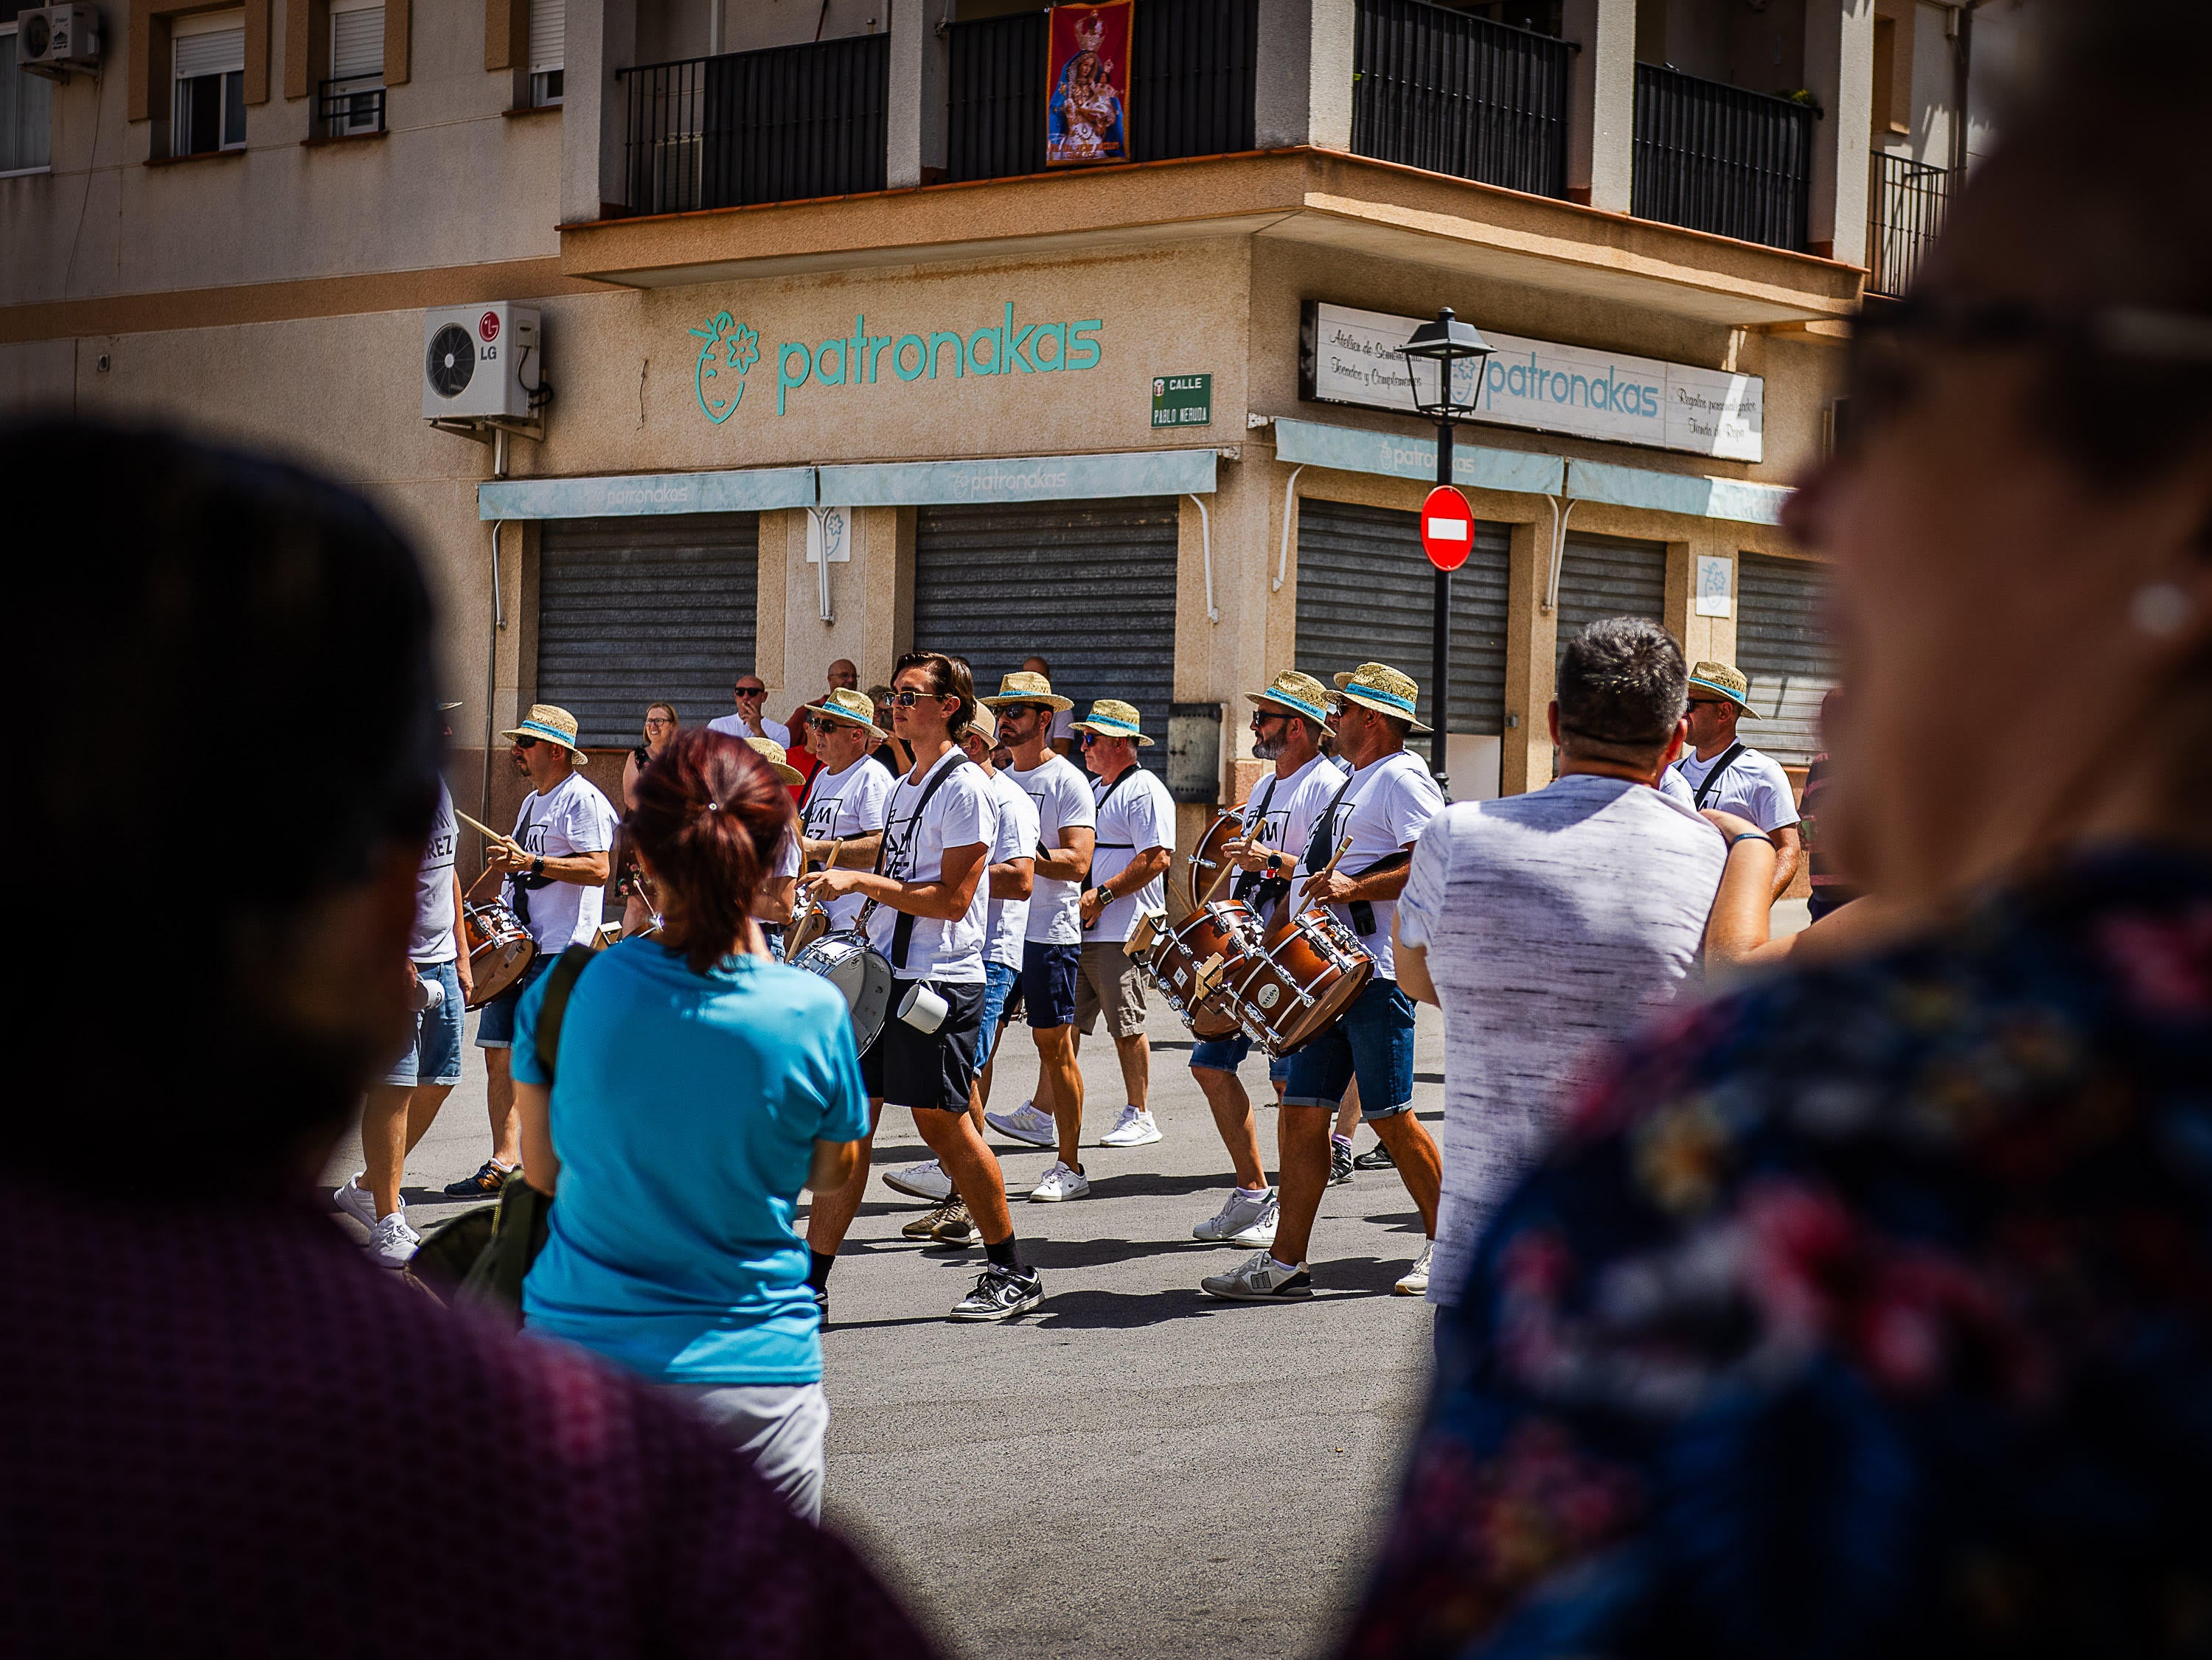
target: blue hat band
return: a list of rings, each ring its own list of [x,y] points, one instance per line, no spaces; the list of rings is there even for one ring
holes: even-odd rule
[[[1108,728],[1118,732],[1140,736],[1140,728],[1121,721],[1113,718],[1094,715],[1083,724],[1090,726]]]
[[[1387,704],[1411,716],[1415,712],[1415,703],[1382,688],[1362,685],[1355,682],[1345,688],[1347,694],[1354,694]]]
[[[1278,692],[1272,689],[1259,694],[1259,700],[1278,703],[1326,726],[1328,718],[1327,712],[1301,699]]]
[[[574,748],[574,741],[570,737],[550,729],[526,720],[519,724],[516,730],[551,742],[563,748]]]

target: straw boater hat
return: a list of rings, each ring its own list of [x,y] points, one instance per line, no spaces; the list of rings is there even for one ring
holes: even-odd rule
[[[1688,677],[1689,687],[1719,695],[1737,706],[1745,717],[1759,718],[1747,700],[1748,684],[1747,677],[1733,665],[1717,661],[1701,661],[1695,664]]]
[[[865,694],[854,690],[838,688],[830,691],[809,711],[812,716],[862,727],[879,741],[885,736],[873,723],[873,705]]]
[[[575,718],[568,711],[556,706],[538,704],[532,706],[526,718],[516,728],[501,732],[499,736],[510,741],[526,737],[549,742],[568,750],[580,764],[588,764],[589,757],[575,742],[578,728]]]
[[[1073,730],[1102,736],[1127,738],[1140,747],[1150,747],[1154,741],[1140,733],[1139,712],[1133,705],[1115,700],[1102,699],[1094,701],[1089,718],[1073,723]]]
[[[1350,673],[1338,673],[1333,677],[1344,699],[1387,715],[1407,719],[1414,733],[1429,733],[1433,730],[1415,718],[1419,687],[1412,678],[1385,664],[1368,662]]]
[[[979,702],[974,711],[970,723],[970,728],[979,733],[986,743],[995,746],[997,742],[997,719],[993,711]]]
[[[1048,706],[1055,711],[1066,711],[1073,708],[1073,700],[1054,694],[1049,681],[1042,675],[1027,671],[1020,671],[1003,676],[1000,693],[996,696],[978,700],[979,703],[994,707],[1016,704]]]
[[[747,736],[744,740],[763,758],[783,783],[789,785],[799,785],[806,782],[805,775],[787,764],[784,747],[766,737]]]
[[[1328,690],[1316,679],[1291,669],[1280,673],[1264,692],[1245,694],[1249,702],[1275,705],[1316,722],[1324,734],[1334,736],[1328,724],[1332,701]]]

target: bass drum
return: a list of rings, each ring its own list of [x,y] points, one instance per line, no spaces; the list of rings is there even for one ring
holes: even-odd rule
[[[1222,996],[1221,984],[1230,968],[1257,948],[1261,931],[1255,915],[1241,900],[1215,900],[1186,919],[1180,926],[1156,939],[1139,966],[1139,972],[1153,984],[1195,1036],[1203,1039],[1227,1037],[1239,1029],[1236,1013]]]
[[[483,904],[464,904],[472,989],[466,1008],[479,1009],[514,984],[527,970],[537,954],[536,943],[514,912],[504,904],[495,900]]]
[[[801,950],[787,955],[787,966],[819,976],[833,984],[847,1002],[857,1048],[864,1054],[880,1033],[889,1010],[893,979],[890,961],[860,933],[844,930],[825,934]]]
[[[1316,906],[1277,922],[1250,954],[1225,968],[1221,977],[1221,995],[1243,1033],[1274,1058],[1287,1055],[1323,1033],[1365,987],[1375,965],[1352,930],[1324,907]]]
[[[1229,810],[1218,815],[1208,827],[1190,857],[1188,871],[1189,897],[1194,910],[1205,903],[1225,863],[1223,850],[1229,842],[1241,839],[1243,831],[1239,813]]]

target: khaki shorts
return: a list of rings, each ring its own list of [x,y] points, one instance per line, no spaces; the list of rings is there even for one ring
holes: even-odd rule
[[[1074,1000],[1074,1022],[1085,1035],[1092,1033],[1102,1009],[1105,1014],[1109,1034],[1118,1039],[1142,1033],[1146,1022],[1145,981],[1119,942],[1085,942],[1081,948]]]

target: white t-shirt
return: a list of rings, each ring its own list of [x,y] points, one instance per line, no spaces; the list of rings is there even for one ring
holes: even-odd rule
[[[734,712],[709,720],[708,730],[734,736],[741,740],[757,736],[771,739],[788,752],[790,746],[789,729],[782,724],[763,717],[761,724],[762,730],[757,733],[745,724],[742,718]]]
[[[1115,788],[1098,779],[1091,780],[1096,801],[1097,847],[1087,886],[1097,888],[1115,878],[1147,850],[1174,847],[1175,807],[1164,785],[1154,775],[1134,763]],[[1155,876],[1140,889],[1106,904],[1095,926],[1083,936],[1085,942],[1126,942],[1139,910],[1159,910],[1164,903],[1164,877]]]
[[[1669,766],[1662,769],[1656,788],[1662,796],[1695,811],[1697,810],[1693,791],[1686,782],[1677,766]]]
[[[999,835],[988,857],[992,865],[1034,857],[1038,823],[1036,808],[1026,792],[1004,772],[994,772],[988,779],[1000,811]],[[1030,904],[1030,900],[992,900],[988,902],[983,960],[1018,969],[1021,966]],[[988,870],[983,881],[988,886]]]
[[[512,835],[529,853],[551,859],[611,850],[617,820],[611,802],[580,772],[573,772],[544,797],[532,791],[521,803]],[[555,881],[532,890],[518,890],[511,875],[502,884],[502,900],[520,914],[526,911],[526,925],[541,952],[558,953],[571,944],[591,942],[600,923],[604,888]]]
[[[1073,724],[1076,718],[1074,710],[1071,709],[1057,711],[1054,714],[1049,733],[1049,741],[1053,743],[1072,743],[1075,736]]]
[[[1456,1305],[1481,1230],[1513,1184],[1547,1150],[1577,1092],[1613,1045],[1654,1009],[1672,1002],[1696,960],[1726,855],[1712,826],[1654,790],[1621,779],[1576,773],[1528,795],[1453,805],[1431,821],[1417,846],[1397,918],[1402,942],[1422,948],[1445,1015],[1443,1185],[1429,1299]]]
[[[458,954],[454,933],[455,909],[453,887],[459,830],[454,807],[446,785],[441,779],[430,833],[417,875],[416,919],[410,935],[409,957],[418,965],[434,965],[454,960]]]
[[[798,877],[801,873],[803,863],[799,838],[788,830],[780,841],[776,861],[769,880],[776,880]]]
[[[807,791],[802,817],[804,835],[809,839],[823,840],[870,834],[883,828],[889,801],[896,782],[889,770],[870,754],[865,754],[842,773],[816,772]],[[847,894],[830,903],[826,913],[832,929],[848,929],[865,900],[858,894]],[[849,854],[840,859],[841,867],[864,868],[866,862],[853,862]]]
[[[1336,868],[1340,874],[1355,876],[1416,841],[1443,803],[1442,792],[1423,761],[1401,748],[1352,772],[1350,784],[1334,810],[1326,841],[1330,855],[1347,835],[1352,843]],[[1395,978],[1390,934],[1398,901],[1370,900],[1375,931],[1359,936],[1359,942],[1375,960],[1377,978]],[[1328,908],[1349,927],[1358,927],[1348,905],[1339,903]],[[1302,862],[1302,875],[1312,874]]]
[[[1739,754],[1706,797],[1703,806],[1741,815],[1768,832],[1798,823],[1800,815],[1786,773],[1778,761],[1747,747]],[[1679,772],[1690,791],[1692,802],[1721,755],[1702,761],[1692,753],[1686,753],[1671,770]]]
[[[1085,773],[1064,757],[1048,754],[1040,766],[1028,772],[1010,770],[1004,775],[1030,798],[1037,817],[1036,843],[1053,854],[1061,850],[1060,833],[1065,827],[1090,828],[1096,824],[1095,798]],[[1083,884],[1038,876],[1034,883],[1025,932],[1026,941],[1058,945],[1078,945],[1085,939],[1079,912]]]
[[[917,783],[910,774],[897,780],[888,806],[883,875],[905,881],[927,882],[942,876],[944,850],[981,844],[988,852],[998,841],[998,809],[982,773],[953,747]],[[981,948],[986,930],[988,872],[979,875],[969,906],[958,919],[915,918],[903,966],[893,953],[893,937],[901,913],[880,904],[870,916],[868,932],[872,942],[892,960],[894,974],[902,980],[934,979],[955,983],[981,982],[985,977]],[[930,777],[957,763],[958,770],[939,785],[923,812],[917,808]]]

